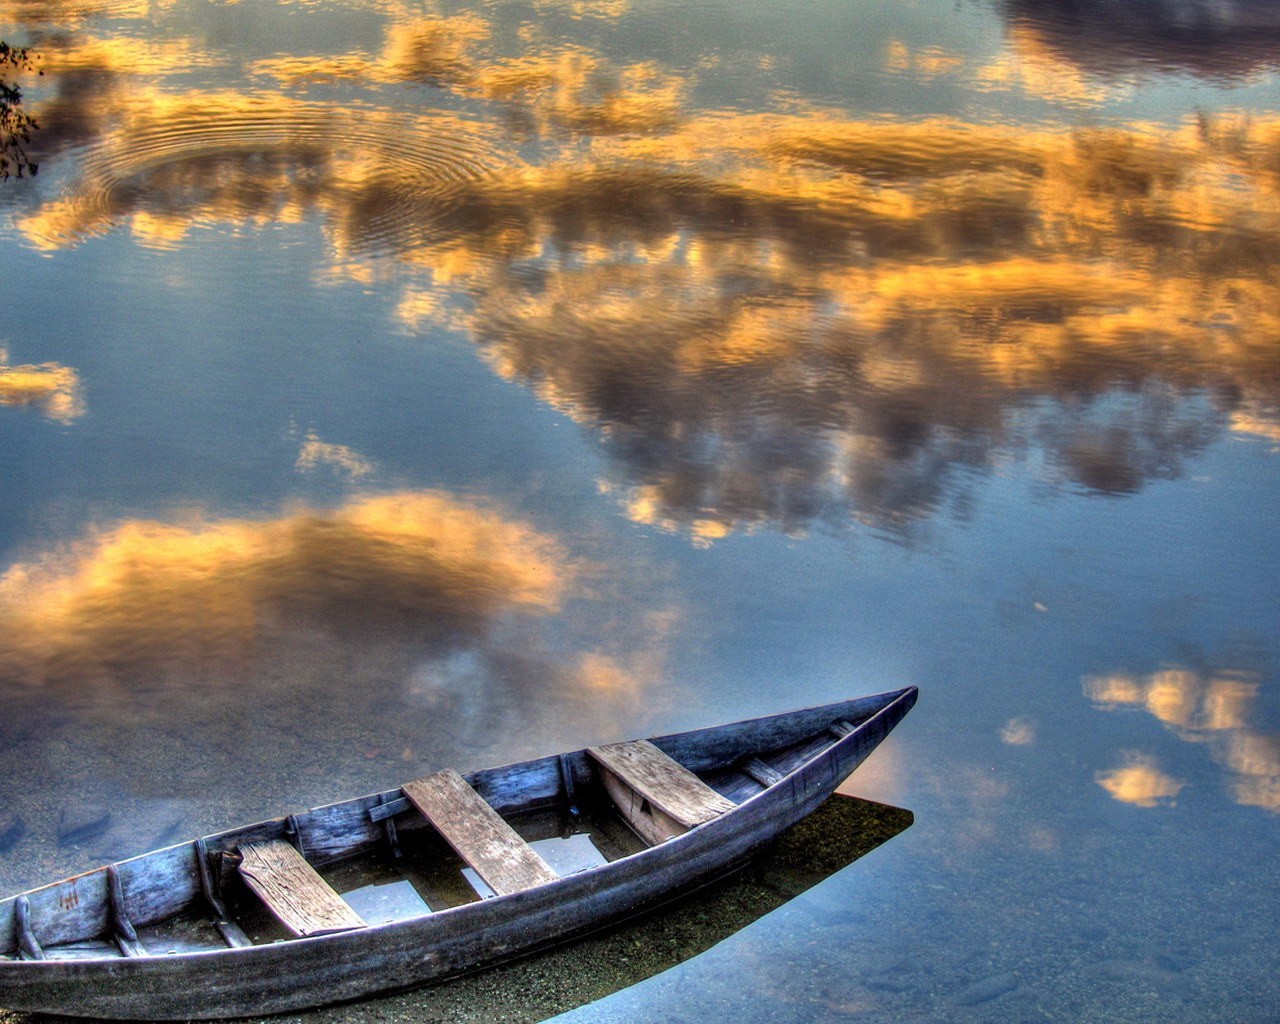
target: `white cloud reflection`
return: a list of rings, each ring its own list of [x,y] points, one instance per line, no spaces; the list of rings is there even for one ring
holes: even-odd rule
[[[1187,742],[1206,745],[1226,775],[1228,789],[1236,802],[1280,812],[1280,736],[1263,732],[1254,723],[1262,682],[1258,673],[1235,670],[1197,670],[1173,664],[1146,675],[1122,673],[1086,677],[1083,681],[1084,695],[1100,710],[1140,709],[1152,715],[1172,733]],[[1154,806],[1176,795],[1182,785],[1169,778],[1148,759],[1137,758],[1119,769],[1099,776],[1099,783],[1120,800],[1128,795],[1140,806]]]

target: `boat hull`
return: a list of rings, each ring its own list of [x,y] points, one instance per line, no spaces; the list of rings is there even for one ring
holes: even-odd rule
[[[0,961],[0,1004],[6,1008],[123,1019],[213,1019],[290,1011],[430,983],[536,952],[635,915],[721,877],[824,802],[915,703],[915,689],[905,690],[821,755],[731,811],[672,840],[603,866],[531,889],[403,921],[346,932],[246,948],[125,959]]]

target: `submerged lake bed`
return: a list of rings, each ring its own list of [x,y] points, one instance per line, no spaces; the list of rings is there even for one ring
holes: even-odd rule
[[[274,2],[0,2],[0,40],[27,48],[35,69],[0,68],[35,124],[23,154],[40,172],[0,181],[0,275],[11,309],[0,336],[0,871],[5,894],[201,833],[388,787],[440,767],[477,768],[606,741],[714,724],[914,684],[921,703],[845,788],[912,812],[914,823],[865,857],[688,962],[567,1014],[565,1020],[1270,1022],[1278,1004],[1275,867],[1280,803],[1280,579],[1275,512],[1280,485],[1280,14],[1248,0],[1059,5],[1028,0],[794,5],[541,0],[524,3]],[[432,1017],[427,990],[297,1018]]]

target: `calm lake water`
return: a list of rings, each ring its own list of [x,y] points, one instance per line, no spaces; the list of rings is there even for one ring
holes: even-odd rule
[[[464,769],[916,684],[920,705],[847,789],[914,812],[915,825],[809,892],[683,966],[571,1013],[571,1021],[1274,1021],[1280,996],[1280,74],[1280,9],[1248,0],[866,2],[245,0],[0,0],[0,39],[29,47],[44,75],[19,75],[39,174],[0,182],[0,841],[5,894],[191,835],[382,788],[446,764]],[[429,992],[341,1009],[337,1018],[432,1017]]]

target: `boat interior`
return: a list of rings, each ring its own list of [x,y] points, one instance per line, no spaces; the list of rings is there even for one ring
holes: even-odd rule
[[[462,776],[451,770],[437,772],[391,790],[220,833],[92,871],[0,902],[0,959],[69,960],[176,955],[271,943],[364,928],[431,914],[547,883],[639,853],[731,810],[822,754],[856,727],[847,717],[818,717],[807,720],[767,720],[659,739],[610,744]]]

